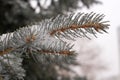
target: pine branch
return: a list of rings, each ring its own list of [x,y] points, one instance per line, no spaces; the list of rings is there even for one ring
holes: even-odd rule
[[[70,51],[72,47],[65,42],[60,40],[59,37],[62,37],[61,36],[68,39],[74,39],[74,37],[79,37],[84,36],[90,38],[87,36],[87,32],[88,33],[92,34],[96,36],[96,32],[100,32],[100,30],[107,32],[105,29],[108,28],[109,24],[104,24],[107,22],[102,20],[104,17],[103,13],[102,15],[91,12],[92,13],[83,13],[64,15],[59,15],[55,18],[47,19],[42,21],[38,23],[36,23],[32,25],[28,25],[28,27],[25,27],[15,31],[16,32],[5,34],[3,34],[0,38],[0,55],[6,54],[11,52],[12,50],[13,52],[17,50],[22,51],[19,53],[24,53],[28,52],[30,53],[35,52],[40,53],[38,52],[45,54],[43,53],[58,54],[62,54],[67,55],[72,54],[72,51]],[[59,39],[54,38],[54,36],[58,37],[58,38]]]
[[[75,15],[76,14],[71,14],[67,16],[60,15],[58,16],[53,20],[51,21],[53,22],[55,26],[52,25],[51,27],[52,27],[50,30],[50,35],[52,36],[54,35],[58,37],[62,36],[63,37],[69,39],[71,39],[75,37],[81,37],[79,36],[83,37],[83,36],[87,37],[87,33],[93,34],[96,38],[96,34],[95,36],[96,32],[98,32],[103,31],[107,33],[108,32],[104,29],[107,29],[109,25],[110,24],[105,24],[109,21],[102,21],[104,17],[104,15],[102,14],[97,14],[92,12],[90,13],[85,13],[87,14],[83,13],[79,13]]]
[[[76,54],[73,50],[72,52],[72,47],[75,46],[70,44],[60,39],[63,38],[64,38],[72,40],[76,37],[84,37],[84,36],[89,38],[87,35],[87,33],[92,34],[96,36],[96,33],[101,31],[106,32],[108,32],[104,29],[107,29],[109,25],[110,24],[106,24],[106,21],[102,21],[104,17],[103,13],[102,15],[91,12],[92,13],[76,13],[78,14],[73,13],[68,15],[58,15],[57,17],[49,19],[46,19],[38,23],[33,24],[23,28],[21,28],[11,33],[4,34],[0,36],[0,56],[4,58],[3,56],[8,55],[9,55],[8,57],[9,61],[13,61],[11,62],[15,64],[12,66],[10,63],[9,67],[10,65],[17,73],[19,70],[18,68],[23,68],[21,67],[22,63],[20,62],[14,62],[10,57],[10,55],[20,55],[14,58],[17,60],[18,58],[21,59],[22,59],[23,56],[21,55],[25,54],[29,56],[32,55],[32,56],[36,61],[41,62],[48,62],[52,61],[53,62],[67,61],[69,64]],[[17,63],[21,64],[16,68],[14,65],[17,65]],[[25,75],[17,75],[17,77],[20,77]],[[25,74],[23,70],[21,74]],[[15,74],[17,74],[16,72]],[[55,38],[56,37],[58,38]]]
[[[105,32],[108,32],[104,29],[108,28],[109,24],[106,24],[107,21],[102,21],[104,17],[103,13],[102,15],[98,14],[92,12],[90,13],[76,13],[78,14],[73,13],[68,15],[58,15],[57,17],[49,19],[44,20],[38,23],[36,23],[32,25],[28,25],[27,27],[21,28],[12,33],[3,34],[0,38],[0,55],[2,55],[12,52],[10,51],[14,52],[17,50],[22,51],[19,53],[24,53],[28,52],[30,53],[35,52],[39,54],[40,53],[47,54],[49,53],[54,55],[55,54],[59,54],[66,55],[73,54],[73,50],[72,52],[71,49],[72,47],[65,42],[60,39],[62,37],[66,38],[67,39],[73,39],[76,37],[84,37],[84,36],[88,38],[87,33],[88,33],[92,34],[96,36],[96,33],[101,31],[99,30],[101,30]],[[58,37],[57,39],[53,37]]]
[[[1,63],[0,68],[2,68],[0,71],[0,73],[3,78],[3,80],[14,80],[21,79],[22,80],[25,75],[25,71],[22,67],[22,60],[24,59],[21,58],[21,54],[15,53],[10,54],[9,52],[9,54],[1,56],[0,57],[0,65]]]

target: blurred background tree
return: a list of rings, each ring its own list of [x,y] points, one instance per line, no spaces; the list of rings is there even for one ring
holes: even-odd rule
[[[59,14],[66,14],[70,12],[74,12],[75,10],[79,9],[79,10],[85,7],[89,8],[94,4],[102,3],[96,0],[0,0],[0,34],[13,31],[19,28],[28,24],[29,24],[42,20],[46,18],[51,18],[49,17],[55,16]],[[64,62],[60,64],[48,63],[49,64],[43,63],[38,63],[40,64],[33,62],[35,61],[30,58],[24,58],[23,62],[23,66],[26,71],[26,75],[25,80],[86,80],[86,77],[81,77],[79,76],[73,71],[69,68],[69,65],[81,65],[76,62],[71,63],[73,64],[68,64]],[[60,76],[59,71],[63,71],[61,75]],[[72,75],[74,76],[71,76]]]
[[[24,26],[32,22],[39,21],[43,19],[53,17],[51,16],[56,16],[58,14],[64,14],[72,11],[72,12],[76,10],[76,9],[80,9],[84,6],[88,8],[95,3],[100,3],[99,1],[95,0],[74,0],[76,1],[72,0],[0,0],[0,32],[1,34],[7,32],[12,31],[16,29],[18,29],[18,27]]]

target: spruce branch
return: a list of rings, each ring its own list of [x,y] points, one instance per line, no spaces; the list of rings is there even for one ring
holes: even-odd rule
[[[104,29],[107,29],[109,25],[108,23],[107,25],[107,21],[102,21],[104,17],[104,15],[102,14],[97,14],[92,12],[90,13],[76,13],[78,14],[73,13],[68,15],[58,15],[57,17],[49,19],[46,19],[38,23],[37,23],[30,25],[26,26],[28,27],[21,28],[17,30],[12,33],[2,34],[4,35],[0,36],[0,55],[3,55],[11,52],[15,52],[19,50],[21,54],[22,53],[27,53],[27,51],[29,56],[29,53],[33,53],[34,52],[40,54],[38,53],[47,54],[49,53],[54,55],[56,54],[60,54],[65,55],[74,54],[72,50],[71,52],[72,47],[66,42],[61,40],[60,38],[63,37],[67,39],[73,40],[76,37],[84,37],[84,36],[88,38],[87,33],[94,34],[92,35],[96,36],[96,33],[101,31],[106,32],[108,32]],[[58,38],[55,38],[56,37]]]
[[[0,55],[6,54],[12,52],[10,51],[14,52],[17,50],[22,51],[19,53],[24,53],[28,52],[31,53],[33,52],[46,54],[44,53],[49,53],[55,55],[53,54],[58,54],[67,55],[72,54],[71,48],[72,48],[71,46],[67,44],[67,42],[61,40],[60,37],[63,37],[67,39],[73,39],[76,37],[80,37],[84,36],[87,37],[87,33],[93,34],[94,36],[98,32],[102,31],[107,32],[105,29],[107,29],[109,25],[110,24],[106,24],[107,21],[102,21],[104,17],[104,15],[102,14],[97,14],[92,12],[90,13],[76,13],[78,14],[73,13],[68,15],[58,15],[57,17],[49,19],[46,19],[38,23],[36,23],[32,25],[28,25],[27,27],[21,28],[17,30],[12,33],[2,34],[4,35],[0,36]],[[54,38],[57,37],[59,38]]]
[[[4,77],[3,80],[15,80],[19,79],[23,80],[23,78],[25,75],[25,71],[22,67],[22,60],[24,59],[21,58],[21,54],[15,53],[9,54],[11,53],[7,54],[2,56],[0,56],[0,62],[1,66],[0,66],[2,69],[0,72],[1,76]]]
[[[87,37],[87,33],[93,34],[95,37],[96,32],[98,32],[102,31],[107,33],[108,32],[104,29],[107,29],[109,25],[110,24],[105,24],[109,21],[102,21],[104,17],[104,15],[102,14],[97,14],[92,12],[90,13],[85,13],[87,14],[83,13],[79,13],[75,15],[76,14],[71,14],[67,16],[60,15],[58,16],[53,20],[52,21],[55,25],[56,26],[51,26],[52,28],[50,30],[50,34],[51,36],[54,35],[58,37],[62,36],[63,37],[68,39],[72,39],[73,36],[73,38],[76,37],[81,37],[79,36],[83,37],[83,36]]]
[[[96,33],[102,32],[100,31],[107,32],[106,29],[108,29],[109,24],[107,24],[107,21],[103,21],[104,15],[102,14],[97,14],[92,12],[90,13],[76,13],[78,14],[73,13],[68,15],[58,15],[57,17],[49,19],[46,19],[40,22],[29,25],[23,28],[21,28],[11,33],[4,34],[0,36],[0,57],[2,57],[4,61],[6,58],[3,56],[8,55],[7,59],[8,59],[9,60],[8,63],[9,65],[17,75],[17,77],[21,77],[20,78],[25,76],[25,72],[23,68],[22,70],[21,64],[22,65],[21,61],[13,61],[18,59],[22,60],[23,58],[23,56],[21,55],[25,54],[29,56],[31,56],[38,62],[50,62],[50,61],[54,62],[58,62],[65,61],[69,63],[75,58],[73,57],[77,54],[72,50],[72,48],[74,45],[69,44],[66,42],[62,40],[62,38],[71,39],[69,40],[74,40],[75,37],[85,37],[89,38],[87,35],[88,33],[93,35],[96,36]],[[19,74],[17,74],[17,72],[20,70],[18,69],[19,67],[22,72]],[[11,58],[10,59],[11,55],[14,55],[14,60]],[[5,63],[7,62],[2,61]],[[15,67],[17,66],[18,68]],[[17,56],[18,55],[20,56]],[[10,61],[10,64],[9,62]],[[22,74],[24,75],[21,75]]]

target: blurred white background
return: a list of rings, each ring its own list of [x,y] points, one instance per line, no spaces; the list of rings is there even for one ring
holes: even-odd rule
[[[106,73],[103,73],[104,76],[112,76],[117,75],[115,76],[119,75],[119,71],[120,57],[119,52],[120,54],[119,50],[120,42],[118,42],[118,36],[120,37],[120,34],[118,35],[118,27],[120,27],[120,9],[119,11],[120,5],[120,0],[99,0],[104,4],[100,5],[95,5],[93,6],[89,9],[87,9],[83,8],[82,11],[85,12],[89,12],[93,11],[97,13],[102,13],[106,15],[105,18],[105,20],[109,20],[110,22],[110,29],[108,30],[108,34],[97,35],[99,36],[98,38],[93,41],[95,41],[99,44],[102,50],[102,56],[104,60],[105,62],[106,60],[108,64],[107,65],[109,66],[110,70],[105,72]],[[102,74],[100,75],[102,76]]]

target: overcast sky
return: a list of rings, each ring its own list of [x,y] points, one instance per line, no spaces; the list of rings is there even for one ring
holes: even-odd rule
[[[93,11],[97,13],[102,13],[106,15],[105,20],[109,20],[110,22],[110,26],[111,24],[109,31],[108,29],[109,34],[105,34],[99,35],[100,36],[96,39],[94,40],[100,45],[102,49],[102,54],[104,55],[102,55],[104,60],[107,61],[110,67],[110,71],[107,73],[105,74],[113,75],[117,75],[119,72],[119,62],[120,64],[119,59],[120,61],[119,57],[120,58],[119,54],[118,50],[119,52],[118,48],[119,44],[118,46],[118,32],[117,34],[118,30],[117,32],[118,27],[120,27],[120,9],[119,11],[120,5],[120,0],[99,0],[103,2],[103,4],[101,5],[96,5],[92,6],[90,10],[86,9],[81,10],[85,12],[89,12]]]

